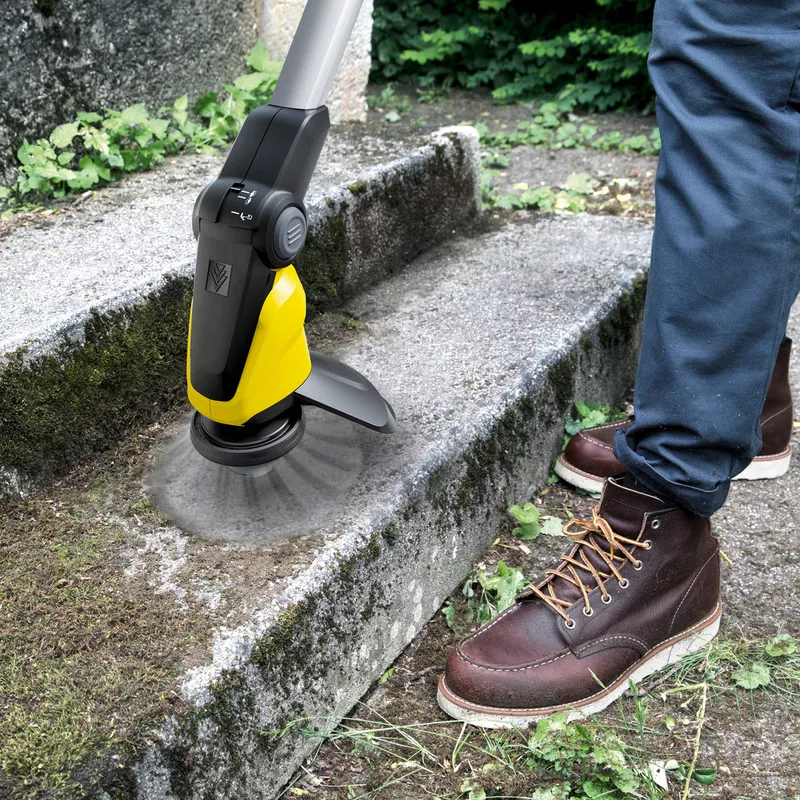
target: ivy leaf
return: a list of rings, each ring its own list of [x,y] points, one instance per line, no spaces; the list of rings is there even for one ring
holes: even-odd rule
[[[102,119],[101,115],[94,112],[78,112],[76,116],[77,116],[78,120],[87,124],[91,124],[96,122],[100,122]]]
[[[773,638],[764,648],[766,654],[772,657],[778,657],[786,655],[790,655],[796,652],[797,646],[795,640],[788,634],[782,634]]]
[[[95,150],[108,155],[110,143],[110,138],[109,133],[105,130],[95,130],[93,129],[83,135],[84,145],[88,150]]]
[[[30,166],[36,161],[31,151],[31,146],[27,139],[24,139],[17,152],[17,156],[20,163],[26,166]]]
[[[579,432],[585,427],[583,424],[581,419],[569,418],[565,424],[565,429],[569,436],[574,436]],[[565,442],[565,445],[569,442]]]
[[[74,157],[75,153],[70,151],[66,151],[59,154],[57,159],[59,164],[63,166],[69,163]]]
[[[593,192],[596,180],[586,173],[571,173],[565,181],[564,188],[568,191],[575,192],[581,194],[588,195]]]
[[[123,149],[119,151],[123,161],[123,169],[128,172],[135,170],[138,165],[138,159],[136,153],[131,149]]]
[[[110,166],[116,168],[123,168],[125,164],[124,158],[120,153],[118,148],[112,148],[107,156],[107,161]]]
[[[149,117],[145,104],[139,103],[128,107],[121,112],[121,118],[126,125],[141,125],[148,121]]]
[[[46,162],[41,164],[37,164],[31,167],[31,174],[49,180],[59,177],[59,169],[54,165]]]
[[[157,139],[161,140],[165,138],[169,124],[168,120],[155,118],[153,119],[149,119],[143,124],[144,129],[153,134]]]
[[[496,203],[497,207],[507,210],[517,208],[521,208],[523,204],[519,195],[512,193],[510,193],[498,199]]]
[[[55,128],[50,135],[49,141],[56,147],[62,149],[70,146],[73,140],[78,133],[79,125],[77,121],[71,123],[63,124]]]
[[[4,187],[0,186],[0,199],[4,199],[8,197],[12,194],[12,190],[8,187]]]
[[[271,63],[268,51],[262,42],[258,41],[245,59],[246,63],[250,65],[255,70],[259,72],[267,71]]]
[[[207,92],[196,101],[194,108],[195,112],[201,117],[208,118],[213,115],[218,99],[218,95],[214,92]]]
[[[188,109],[188,94],[185,94],[175,100],[173,104],[174,110],[180,112],[186,112]]]
[[[235,87],[247,91],[254,91],[260,87],[261,85],[268,77],[261,72],[254,72],[247,74],[241,75],[236,78],[234,82]]]
[[[740,687],[745,689],[752,690],[769,684],[771,680],[770,672],[767,666],[761,662],[756,662],[749,668],[744,668],[737,670],[732,673],[732,677],[735,683]]]
[[[137,132],[133,137],[137,144],[142,148],[146,147],[153,137],[151,133],[145,130]]]
[[[109,131],[114,134],[123,135],[129,127],[118,112],[112,112],[110,117],[102,121],[102,126],[105,131]],[[94,129],[90,129],[90,132],[86,134],[85,139],[92,136],[96,133]]]
[[[519,526],[514,528],[512,533],[524,541],[528,541],[536,539],[540,533],[539,517],[540,513],[536,506],[527,501],[521,508],[519,505],[512,505],[509,509],[509,514],[519,522]]]
[[[541,525],[541,529],[540,530],[541,534],[552,536],[561,536],[563,533],[563,521],[557,517],[550,516],[550,517],[545,518]]]

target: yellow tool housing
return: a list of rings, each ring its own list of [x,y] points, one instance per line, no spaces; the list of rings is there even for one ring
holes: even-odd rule
[[[274,283],[263,305],[241,378],[235,396],[227,402],[210,400],[194,389],[191,382],[191,344],[187,356],[187,378],[189,401],[198,412],[214,422],[240,427],[258,414],[291,396],[307,379],[311,370],[311,360],[304,329],[306,310],[306,296],[294,266],[290,265],[277,271]],[[190,344],[192,320],[190,315],[189,338]]]

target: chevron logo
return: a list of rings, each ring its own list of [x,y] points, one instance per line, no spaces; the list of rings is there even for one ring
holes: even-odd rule
[[[231,265],[229,265],[214,261],[210,261],[207,276],[206,287],[206,291],[227,297],[229,292],[230,284]]]

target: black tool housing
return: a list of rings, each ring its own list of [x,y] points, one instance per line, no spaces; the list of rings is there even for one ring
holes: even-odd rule
[[[229,401],[236,394],[263,303],[272,287],[275,270],[289,265],[296,254],[275,246],[276,230],[282,213],[297,208],[306,224],[303,200],[330,125],[327,107],[305,110],[265,105],[250,113],[226,160],[219,177],[203,189],[194,206],[193,229],[199,243],[194,288],[191,339],[190,381],[195,389],[210,400]],[[302,246],[305,228],[291,237]],[[297,211],[291,215],[298,227]]]

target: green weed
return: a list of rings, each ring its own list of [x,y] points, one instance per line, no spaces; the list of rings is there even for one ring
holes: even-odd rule
[[[564,437],[561,451],[565,450],[571,438],[581,430],[616,421],[627,419],[627,413],[619,409],[601,403],[593,402],[588,403],[580,402],[575,402],[572,413],[565,422]],[[558,483],[560,479],[551,468],[551,472],[547,482],[551,485]],[[578,493],[585,493],[579,489]]]
[[[711,785],[718,779],[716,769],[700,761],[702,739],[708,727],[707,715],[717,682],[725,691],[750,692],[738,686],[731,672],[761,660],[769,664],[771,671],[782,665],[780,682],[797,681],[797,676],[787,678],[787,670],[797,672],[798,644],[794,638],[783,633],[768,640],[715,640],[708,648],[655,675],[602,714],[568,723],[565,712],[540,720],[533,730],[489,731],[448,720],[395,722],[366,706],[366,715],[345,719],[333,733],[325,734],[325,724],[313,724],[312,720],[296,720],[282,731],[265,734],[280,737],[292,730],[328,742],[319,753],[321,768],[310,762],[292,795],[318,797],[316,786],[330,788],[322,780],[333,752],[353,755],[352,768],[360,783],[349,783],[350,769],[337,767],[336,780],[349,789],[348,798],[363,800],[394,796],[381,791],[387,787],[412,789],[424,780],[429,795],[444,800],[583,800],[637,798],[651,800],[695,797],[699,787]],[[682,718],[694,709],[694,719],[681,719],[686,735],[677,734],[675,717],[663,712],[679,709]],[[405,703],[390,706],[398,713]],[[684,680],[698,680],[686,686]]]
[[[512,531],[512,535],[523,541],[535,540],[541,534],[556,536],[563,535],[563,520],[554,516],[541,516],[539,509],[532,502],[526,502],[523,506],[513,505],[508,509],[510,515],[519,523]]]
[[[539,8],[534,4],[502,0],[468,0],[454,5],[446,0],[375,1],[371,71],[376,80],[406,80],[425,87],[441,84],[491,88],[498,102],[558,97],[562,102],[602,110],[613,108],[651,108],[654,99],[647,73],[646,62],[651,36],[653,0],[602,0],[573,6]]]
[[[499,561],[495,573],[488,573],[484,567],[473,570],[467,578],[461,590],[467,601],[462,613],[472,630],[479,627],[492,619],[512,604],[516,597],[528,582],[521,570],[507,566],[503,561]],[[441,609],[449,628],[457,632],[459,625],[460,608],[449,602]]]
[[[494,798],[529,800],[593,800],[600,797],[612,800],[634,797],[657,799],[669,796],[651,778],[649,753],[625,742],[618,733],[594,719],[567,725],[565,713],[541,720],[534,730],[488,731],[448,721],[395,724],[371,708],[367,708],[371,718],[354,717],[343,720],[335,731],[327,735],[311,720],[298,720],[280,732],[269,732],[269,736],[284,736],[290,729],[315,738],[326,738],[330,746],[359,758],[360,771],[377,776],[362,787],[351,786],[347,797],[362,799],[382,797],[381,790],[394,783],[411,783],[423,778],[439,797],[467,800],[487,800]]]
[[[541,105],[532,120],[521,120],[513,131],[492,131],[482,122],[475,123],[484,147],[493,152],[506,152],[514,147],[525,145],[550,149],[570,149],[583,148],[603,151],[632,152],[647,155],[658,155],[661,147],[660,133],[655,127],[649,136],[641,135],[625,138],[619,131],[611,131],[598,135],[598,128],[571,112],[567,103],[547,102]]]
[[[586,173],[572,173],[560,187],[545,186],[502,194],[493,185],[493,179],[509,165],[508,153],[517,146],[530,146],[550,150],[585,148],[604,151],[631,152],[647,155],[658,155],[661,147],[660,133],[655,127],[649,136],[641,135],[625,138],[619,131],[611,131],[598,135],[598,128],[566,110],[563,103],[549,102],[542,105],[532,120],[521,120],[513,131],[491,131],[483,122],[474,123],[481,137],[482,179],[482,198],[485,206],[506,209],[529,209],[547,212],[558,211],[582,212],[587,210],[587,201],[598,189],[598,182]],[[612,187],[617,200],[625,199],[625,195],[616,194],[634,186],[636,182],[625,178],[612,180],[609,187],[600,188],[600,193],[609,194]]]
[[[731,639],[718,639],[713,642],[707,654],[703,653],[688,656],[681,661],[675,673],[676,689],[665,690],[666,694],[677,691],[695,690],[703,682],[707,683],[712,694],[737,692],[743,690],[747,692],[762,691],[775,694],[793,706],[800,705],[800,647],[792,636],[784,633],[767,640]]]
[[[565,434],[564,447],[571,438],[581,430],[612,422],[626,419],[627,415],[624,411],[599,403],[589,402],[591,403],[578,402],[574,403],[574,413],[565,421]]]
[[[379,95],[368,95],[367,100],[368,108],[383,113],[385,121],[391,123],[398,122],[403,114],[409,111],[410,107],[410,103],[408,97],[404,96],[398,96],[395,92],[393,84],[389,84],[383,89]]]
[[[520,524],[513,529],[512,534],[524,541],[529,541],[538,538],[541,530],[539,509],[533,503],[527,502],[523,506],[513,505],[509,508],[509,514]]]

